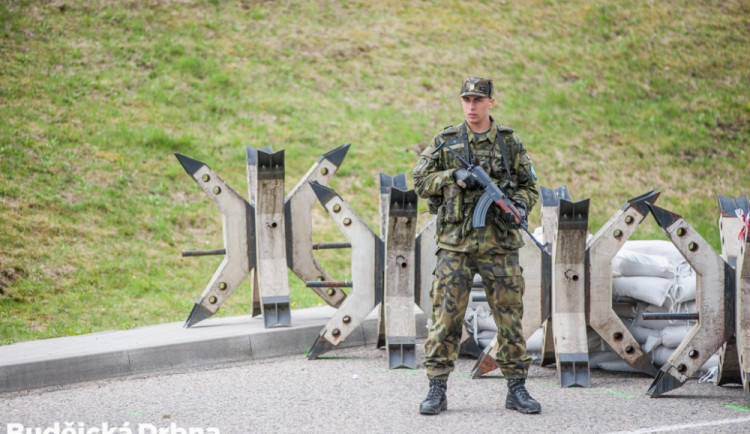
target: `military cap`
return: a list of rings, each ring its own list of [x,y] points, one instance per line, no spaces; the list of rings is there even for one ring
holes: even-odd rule
[[[492,80],[475,77],[471,78],[467,78],[462,84],[460,96],[462,97],[471,95],[492,98],[493,86]]]

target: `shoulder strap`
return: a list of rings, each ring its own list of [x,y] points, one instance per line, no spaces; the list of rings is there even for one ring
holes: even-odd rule
[[[505,169],[509,178],[511,177],[511,174],[509,166],[508,150],[507,149],[504,137],[502,136],[501,131],[508,131],[503,129],[499,126],[497,126],[496,140],[500,140],[500,148]]]
[[[473,164],[472,159],[468,138],[468,133],[465,121],[460,127],[460,132],[464,147],[465,157],[469,164]]]

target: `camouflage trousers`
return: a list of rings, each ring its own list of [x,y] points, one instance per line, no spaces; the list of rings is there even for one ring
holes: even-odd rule
[[[425,346],[425,365],[429,379],[446,379],[454,369],[454,361],[458,356],[463,323],[474,276],[477,272],[481,276],[488,303],[498,330],[497,338],[499,347],[496,357],[496,361],[506,379],[526,378],[531,359],[526,353],[526,345],[522,330],[524,280],[519,262],[518,251],[501,255],[490,255],[483,257],[475,253],[454,252],[440,249],[437,254],[437,262],[430,294],[432,299],[433,308],[431,317],[432,321]]]

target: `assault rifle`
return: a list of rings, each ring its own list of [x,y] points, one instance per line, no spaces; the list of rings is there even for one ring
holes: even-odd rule
[[[523,229],[540,249],[544,252],[545,246],[538,241],[528,229],[528,223],[526,219],[502,190],[493,181],[484,169],[480,166],[471,164],[458,154],[458,153],[448,146],[447,149],[465,166],[468,171],[484,190],[484,194],[480,198],[476,205],[472,218],[472,226],[479,228],[485,226],[487,213],[492,204],[499,206],[505,215],[511,215],[514,221],[508,223],[514,223]],[[440,146],[433,152],[438,152],[442,146]]]

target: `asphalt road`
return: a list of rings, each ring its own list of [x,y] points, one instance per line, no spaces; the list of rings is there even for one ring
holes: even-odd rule
[[[310,362],[301,355],[222,365],[205,368],[93,382],[24,392],[0,394],[0,432],[14,433],[37,428],[80,433],[120,432],[147,433],[251,432],[308,433],[353,432],[357,433],[476,432],[542,433],[547,432],[642,432],[733,433],[750,432],[750,409],[740,386],[720,387],[693,380],[660,398],[649,398],[645,393],[652,380],[648,376],[595,370],[591,371],[589,388],[560,388],[554,368],[533,366],[527,383],[530,393],[544,406],[540,415],[524,415],[504,408],[506,384],[497,371],[474,381],[469,374],[475,360],[460,359],[448,386],[448,410],[437,416],[420,416],[417,407],[428,391],[424,368],[388,370],[385,351],[368,346],[336,350]],[[418,361],[423,360],[421,341],[418,346]]]

